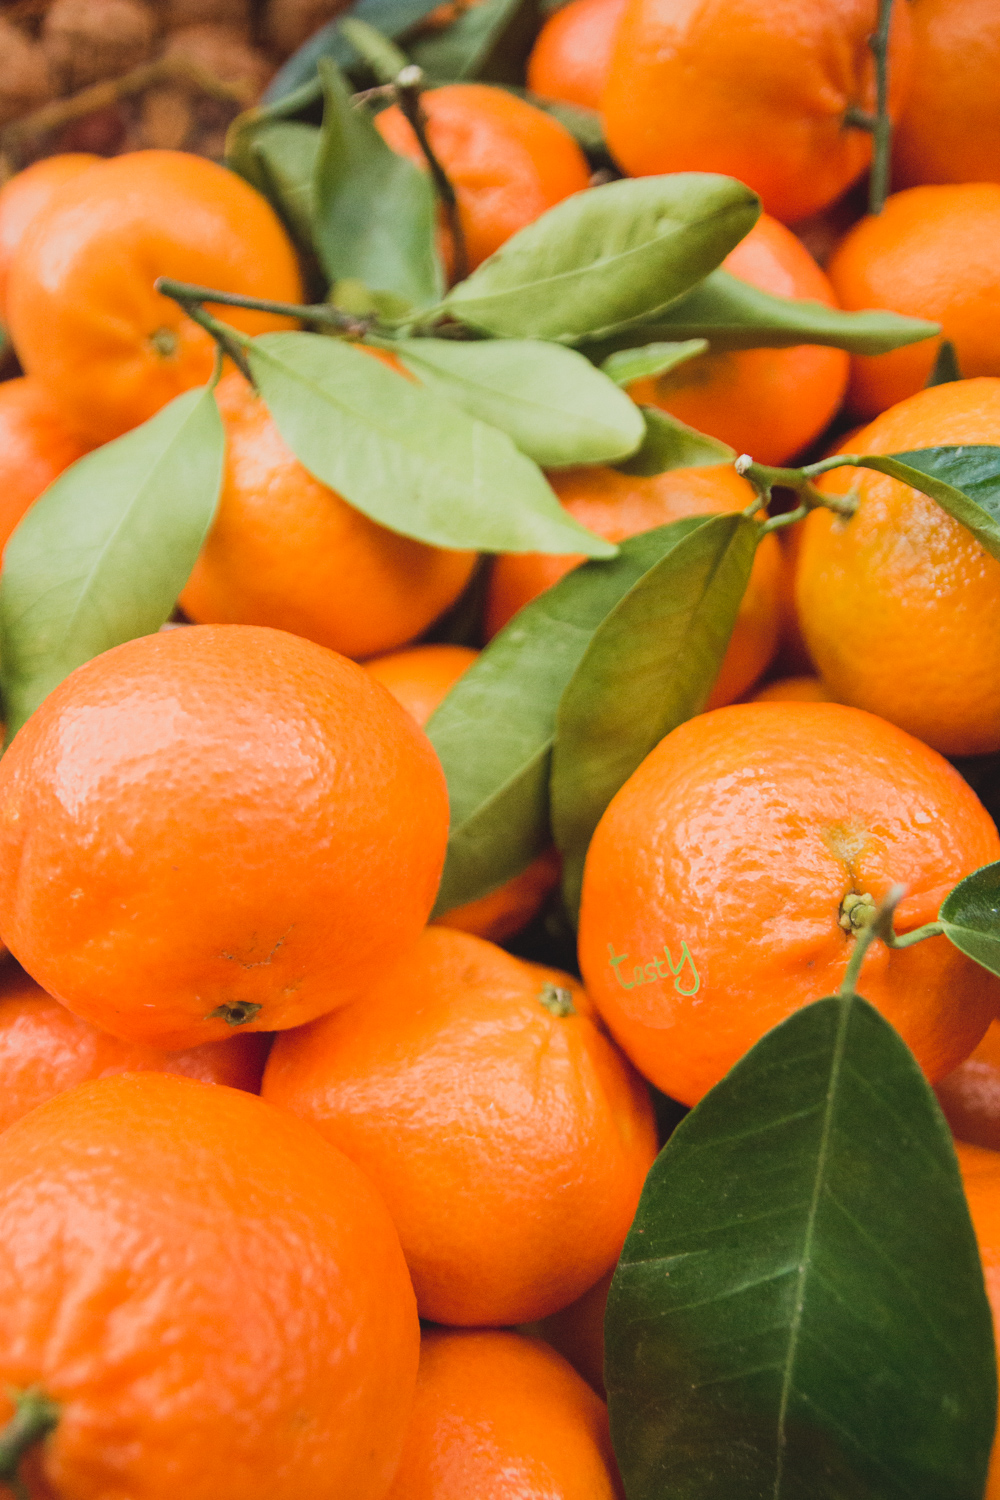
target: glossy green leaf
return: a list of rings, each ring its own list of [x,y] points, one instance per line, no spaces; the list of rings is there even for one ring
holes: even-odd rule
[[[296,243],[304,249],[313,250],[315,211],[314,181],[321,134],[317,127],[293,121],[268,124],[255,133],[247,148],[247,158],[252,162],[257,186],[279,214]]]
[[[734,179],[710,173],[680,173],[672,175],[619,180],[567,198],[515,235],[446,296],[445,307],[459,321],[502,337],[533,337],[568,342],[613,331],[619,324],[656,314],[712,270],[752,227],[761,212],[756,195]]]
[[[430,175],[392,150],[381,137],[367,108],[351,106],[351,95],[339,71],[329,61],[321,64],[325,95],[324,119],[315,180],[315,241],[321,263],[332,281],[354,277],[376,291],[393,293],[419,308],[439,299],[443,286],[443,275],[436,247],[436,207]]]
[[[956,947],[994,974],[1000,975],[1000,862],[995,862],[974,872],[959,883],[942,904],[938,919],[943,925],[945,934]]]
[[[380,83],[392,83],[401,70],[408,65],[409,58],[382,32],[365,20],[346,14],[340,21],[340,34],[352,45],[362,61],[366,63]]]
[[[556,844],[563,856],[563,891],[567,911],[577,911],[584,861],[591,836],[612,797],[666,734],[702,710],[716,680],[747,584],[761,532],[761,524],[737,513],[694,518],[677,531],[675,544],[626,594],[598,627],[559,704],[552,767],[552,823]]]
[[[926,383],[928,387],[959,381],[963,378],[954,344],[949,339],[943,339],[940,344],[933,368]]]
[[[316,84],[318,65],[321,59],[328,58],[342,68],[353,68],[360,61],[359,54],[342,31],[342,15],[322,27],[279,69],[262,97],[266,108],[291,98],[301,98],[303,91]],[[441,0],[355,0],[348,13],[351,17],[364,21],[392,40],[399,39],[425,19],[439,4]]]
[[[644,439],[644,423],[639,409],[620,389],[580,354],[561,346],[537,340],[489,340],[466,342],[425,338],[396,341],[390,346],[422,383],[440,392],[470,414],[506,432],[523,452],[545,467],[606,463],[633,453]]]
[[[897,1034],[865,1000],[849,995],[809,1004],[763,1038],[678,1126],[650,1173],[607,1300],[605,1372],[614,1445],[630,1500],[982,1500],[996,1409],[996,1367],[991,1316],[950,1133],[916,1060]]]
[[[427,723],[427,732],[444,766],[452,809],[447,859],[434,913],[441,913],[484,895],[522,870],[551,842],[548,812],[549,767],[559,699],[602,619],[691,524],[683,520],[625,541],[614,561],[590,563],[576,569],[517,613],[454,686]]]
[[[890,455],[851,456],[857,466],[884,473],[916,488],[935,500],[946,512],[967,527],[987,552],[1000,561],[1000,446],[972,445],[942,446]]]
[[[490,551],[582,552],[595,557],[610,556],[616,549],[580,526],[563,510],[540,470],[498,430],[472,418],[433,391],[401,377],[378,360],[345,342],[309,333],[278,333],[259,336],[247,349],[253,376],[286,443],[310,472],[374,520],[398,532],[441,547]]]
[[[654,343],[616,352],[608,356],[600,365],[605,374],[619,385],[624,387],[639,379],[659,376],[705,352],[709,346],[705,339],[692,339],[679,342]]]
[[[657,407],[645,406],[641,410],[645,425],[645,435],[639,449],[629,458],[615,465],[622,473],[648,477],[672,469],[692,467],[707,467],[734,461],[736,452],[720,441],[689,427]]]
[[[422,68],[434,83],[460,82],[480,79],[495,82],[518,83],[523,79],[525,62],[541,23],[537,0],[482,0],[462,11],[452,23],[438,33],[416,39],[410,47],[411,60]]]
[[[221,484],[225,447],[222,423],[208,388],[181,394],[142,426],[85,456],[63,473],[30,509],[7,544],[0,581],[0,669],[8,737],[18,729],[50,691],[75,668],[113,646],[157,630],[169,616],[195,562],[214,515]]]

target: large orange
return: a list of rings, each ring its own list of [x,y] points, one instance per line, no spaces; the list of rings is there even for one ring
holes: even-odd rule
[[[573,1301],[616,1261],[634,1213],[643,1181],[657,1151],[655,1124],[646,1088],[599,1028],[582,986],[565,975],[535,969],[479,938],[437,926],[426,930],[414,952],[368,991],[363,1002],[277,1038],[261,1085],[263,1097],[304,1117],[362,1168],[381,1192],[399,1232],[423,1317],[453,1325],[505,1325],[542,1317]]]
[[[581,964],[589,992],[618,1041],[642,1072],[667,1094],[691,1106],[768,1030],[803,1005],[837,991],[854,947],[847,896],[879,901],[897,881],[908,887],[896,924],[901,933],[933,920],[945,895],[965,875],[1000,856],[1000,836],[986,811],[956,771],[934,751],[877,717],[836,703],[737,704],[692,719],[663,739],[613,799],[594,834],[586,862],[579,933]],[[874,944],[861,971],[859,990],[898,1028],[933,1082],[944,1075],[976,1047],[1000,1001],[1000,983],[939,935],[901,951]]]
[[[28,1465],[31,1498],[127,1496],[134,1500],[245,1500],[265,1493],[272,1500],[383,1500],[400,1456],[417,1374],[419,1331],[413,1297],[395,1230],[374,1190],[353,1165],[300,1122],[237,1090],[147,1072],[86,1083],[41,1105],[0,1136],[0,1391],[0,1423],[11,1414],[7,1391],[38,1388],[59,1407],[57,1425]]]
[[[1000,1021],[994,1020],[979,1044],[969,1057],[938,1083],[936,1090],[942,1109],[955,1136],[960,1140],[1000,1152]]]
[[[657,405],[689,425],[719,438],[740,453],[750,452],[761,463],[784,465],[823,432],[840,406],[848,380],[849,358],[844,351],[827,347],[804,345],[790,348],[708,352],[659,377],[633,383],[629,392],[638,403]],[[830,282],[800,240],[776,219],[764,215],[724,261],[724,268],[738,278],[773,295],[837,305]]]
[[[871,136],[848,125],[849,110],[871,111],[875,104],[874,64],[867,43],[877,24],[878,0],[629,0],[616,36],[603,104],[609,148],[628,175],[644,175],[687,170],[722,172],[742,180],[761,195],[765,210],[790,224],[830,204],[862,171],[871,159]],[[891,112],[896,116],[905,97],[911,70],[912,37],[907,4],[893,6],[890,54]]]
[[[67,419],[92,444],[104,442],[143,422],[179,393],[209,379],[215,355],[215,341],[171,300],[153,290],[156,277],[165,276],[230,292],[297,303],[303,296],[295,252],[273,209],[245,180],[210,161],[178,151],[133,152],[98,164],[65,183],[30,223],[12,265],[8,290],[9,329],[25,372],[40,376]],[[222,307],[213,310],[230,325],[252,335],[290,325],[270,314]]]
[[[549,15],[539,34],[527,62],[527,85],[537,95],[599,110],[609,68],[615,33],[627,0],[571,0]]]
[[[1000,182],[916,187],[890,196],[879,216],[863,218],[843,239],[828,264],[828,272],[841,305],[847,309],[882,308],[940,323],[943,337],[952,341],[963,376],[1000,376],[1000,277],[996,249],[1000,234]],[[857,356],[852,360],[848,401],[853,412],[871,418],[923,388],[931,372],[941,338],[931,338],[879,356]]]
[[[505,90],[480,83],[449,84],[422,94],[421,105],[426,114],[428,139],[455,190],[471,270],[499,248],[509,237],[569,195],[588,187],[590,170],[582,151],[568,131],[555,118]],[[396,105],[376,116],[376,125],[391,148],[422,166],[426,163],[412,128]],[[444,234],[444,251],[450,264],[452,257],[450,235]]]
[[[803,524],[795,596],[802,632],[817,669],[837,700],[876,712],[949,755],[972,755],[1000,750],[1000,566],[970,534],[930,498],[904,484],[874,472],[844,468],[825,476],[820,487],[837,494],[856,486],[860,506],[850,519],[837,518],[825,508],[814,511]],[[1000,378],[949,383],[922,391],[884,414],[850,442],[854,453],[893,453],[951,444],[1000,444]]]
[[[357,659],[401,646],[427,628],[458,596],[475,566],[475,553],[435,548],[380,526],[308,473],[285,444],[266,407],[239,373],[234,371],[222,379],[215,393],[227,432],[227,455],[224,485],[215,522],[179,601],[190,618],[201,623],[233,623],[271,626],[298,634]]]
[[[0,382],[0,551],[34,500],[72,463],[87,451],[87,445],[67,427],[59,408],[40,380],[22,377]]]
[[[910,186],[925,183],[1000,181],[1000,103],[996,83],[1000,65],[1000,11],[993,0],[911,0],[914,41],[913,75],[906,105],[898,122],[893,143],[893,171],[897,186]]]
[[[100,157],[85,153],[65,153],[40,160],[13,176],[0,189],[0,323],[7,323],[6,288],[12,261],[30,223],[64,184],[100,161]]]
[[[559,499],[572,516],[595,533],[615,542],[684,517],[744,509],[753,500],[753,491],[729,464],[706,468],[673,470],[651,477],[628,476],[616,470],[598,466],[550,473],[548,477]],[[767,536],[760,545],[730,644],[708,704],[714,707],[742,696],[763,672],[776,649],[781,558],[775,538]],[[510,554],[497,558],[492,574],[486,606],[486,628],[491,637],[522,607],[584,560],[578,555]]]
[[[958,1142],[956,1147],[969,1209],[978,1242],[986,1287],[993,1313],[996,1336],[1000,1344],[1000,1152]],[[1000,1442],[995,1442],[988,1480],[983,1500],[1000,1500]]]
[[[39,984],[77,1014],[121,1038],[174,1050],[229,1035],[236,1024],[263,1031],[295,1025],[362,995],[414,943],[431,909],[443,861],[448,819],[445,779],[429,742],[389,694],[354,664],[321,647],[281,632],[252,627],[206,626],[179,629],[129,642],[85,664],[54,690],[19,733],[0,764],[0,935]]]
[[[416,1398],[400,1466],[387,1500],[617,1500],[621,1494],[604,1404],[563,1359],[544,1343],[507,1332],[463,1332],[432,1330],[422,1338]]]

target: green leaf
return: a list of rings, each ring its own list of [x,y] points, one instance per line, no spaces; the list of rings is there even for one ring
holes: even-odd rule
[[[310,472],[375,521],[402,534],[445,548],[501,551],[583,552],[594,557],[609,557],[617,549],[580,526],[563,510],[540,470],[498,430],[470,417],[434,392],[404,378],[377,359],[344,342],[309,333],[278,333],[259,336],[246,348],[254,379],[286,443]]]
[[[210,390],[205,388],[182,394],[140,427],[83,457],[62,474],[30,509],[7,543],[0,580],[0,671],[8,740],[48,693],[75,668],[119,643],[156,631],[168,618],[196,560],[212,521],[221,485],[225,445],[223,426]]]
[[[438,390],[466,412],[504,431],[524,453],[545,467],[606,463],[635,452],[644,437],[644,423],[639,409],[617,386],[575,351],[543,341],[493,340],[465,342],[425,338],[386,343],[423,384]]]
[[[641,410],[645,425],[645,436],[640,447],[632,457],[615,465],[622,473],[648,477],[672,469],[692,467],[707,467],[733,461],[736,457],[735,451],[720,441],[689,427],[657,407],[645,406]]]
[[[705,352],[709,346],[705,339],[693,339],[680,342],[654,343],[613,353],[601,362],[600,369],[617,384],[624,387],[639,379],[659,376]]]
[[[614,561],[590,563],[576,569],[523,608],[483,651],[442,702],[425,727],[447,774],[451,811],[451,826],[447,858],[434,914],[439,914],[484,895],[522,870],[550,843],[548,808],[549,767],[559,699],[602,619],[691,524],[682,520],[624,541]]]
[[[963,378],[954,344],[949,339],[943,339],[939,347],[933,368],[926,384],[928,388],[942,384],[957,382]]]
[[[342,31],[342,17],[338,17],[319,29],[279,70],[262,97],[267,108],[291,98],[300,99],[306,89],[317,84],[317,68],[321,59],[328,58],[344,69],[354,68],[361,60],[357,51]],[[357,0],[350,8],[351,17],[366,22],[390,39],[398,39],[414,28],[436,8],[441,0]]]
[[[612,797],[665,735],[702,710],[718,675],[749,577],[761,532],[761,524],[738,513],[692,518],[677,530],[675,543],[620,601],[599,626],[560,700],[552,765],[552,822],[556,844],[563,855],[564,904],[572,915],[578,908],[584,861],[591,836]]]
[[[850,456],[851,462],[857,466],[886,474],[921,491],[937,502],[946,512],[967,527],[987,552],[1000,561],[1000,446],[972,445],[944,445],[892,455]]]
[[[611,332],[624,322],[657,314],[715,267],[752,227],[761,212],[756,195],[734,179],[710,173],[682,173],[614,181],[565,199],[515,235],[446,296],[445,307],[459,321],[502,337],[531,337],[570,342]]]
[[[314,230],[315,208],[314,183],[321,134],[317,127],[297,122],[276,122],[265,126],[255,133],[247,148],[246,160],[251,163],[256,179],[254,183],[275,209],[298,245],[307,250],[314,250]]]
[[[678,1126],[650,1173],[610,1291],[606,1320],[606,1380],[615,1450],[630,1500],[971,1500],[982,1498],[996,1411],[996,1366],[990,1310],[950,1133],[915,1059],[890,1025],[863,998],[848,996],[816,1001],[768,1033]]]
[[[340,33],[352,46],[381,84],[392,83],[409,61],[406,55],[381,31],[362,19],[346,14],[340,21]]]
[[[322,98],[322,87],[318,76],[314,76],[311,80],[285,96],[270,103],[263,103],[240,113],[228,128],[225,149],[225,164],[263,192],[263,187],[255,174],[256,170],[249,150],[259,132],[274,123],[290,120],[296,115],[314,106]]]
[[[1000,862],[995,862],[979,869],[962,880],[947,897],[941,907],[938,919],[943,925],[945,934],[958,949],[993,973],[1000,975]]]
[[[436,245],[436,211],[433,185],[428,174],[387,146],[365,106],[352,107],[350,92],[334,64],[325,61],[322,66],[325,104],[321,143],[317,159],[315,185],[315,236],[318,255],[330,280],[359,279],[374,291],[391,292],[420,308],[439,299],[444,282]]]
[[[540,26],[537,0],[481,0],[466,9],[442,32],[415,40],[410,49],[411,60],[422,68],[436,84],[484,79],[493,82],[520,83],[524,75],[524,65]]]

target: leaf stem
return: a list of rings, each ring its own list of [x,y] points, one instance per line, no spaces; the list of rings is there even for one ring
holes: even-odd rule
[[[214,338],[221,351],[230,358],[247,380],[254,385],[252,373],[244,351],[245,344],[249,342],[245,337],[207,312],[197,301],[184,299],[175,295],[174,299],[181,305],[187,316],[204,329]],[[163,289],[157,284],[158,291]]]
[[[825,472],[825,467],[834,467],[851,461],[838,457],[832,462],[826,461],[823,467],[816,465],[805,468],[791,468],[775,467],[756,463],[749,454],[743,454],[735,460],[736,471],[753,485],[766,505],[770,502],[771,492],[774,486],[792,489],[798,494],[801,508],[808,510],[824,507],[846,517],[853,516],[859,502],[852,496],[834,495],[821,492],[812,484],[813,473]],[[781,521],[786,525],[791,524],[790,517],[779,517]],[[797,512],[790,513],[796,520],[800,518]]]
[[[375,321],[372,317],[349,314],[329,304],[295,304],[224,292],[220,290],[161,277],[155,283],[156,290],[182,304],[208,302],[223,306],[231,306],[270,313],[309,322],[325,324],[352,336],[362,337]]]
[[[420,96],[425,80],[423,70],[412,64],[401,70],[394,81],[399,106],[412,128],[428,165],[438,196],[444,208],[454,247],[453,273],[455,281],[463,281],[469,274],[468,252],[455,189],[431,145],[427,133],[427,119],[422,107]]]
[[[28,1492],[19,1475],[20,1463],[26,1452],[55,1428],[59,1419],[59,1408],[38,1387],[22,1391],[13,1391],[9,1393],[15,1404],[15,1414],[0,1431],[0,1479],[12,1489],[18,1500],[28,1500]]]
[[[906,887],[900,884],[894,884],[874,911],[869,922],[858,930],[853,951],[838,992],[842,998],[857,994],[857,982],[860,970],[869,946],[876,938],[880,938],[891,947],[898,946],[901,941],[894,936],[893,919],[896,907],[904,894]]]
[[[878,21],[876,30],[869,38],[868,44],[875,60],[876,78],[876,114],[872,130],[873,150],[869,191],[869,212],[874,215],[880,214],[889,193],[890,183],[892,124],[888,109],[888,59],[889,37],[893,0],[879,0]]]

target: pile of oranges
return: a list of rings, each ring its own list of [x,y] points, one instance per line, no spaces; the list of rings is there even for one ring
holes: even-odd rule
[[[609,800],[586,853],[578,921],[552,844],[440,911],[451,790],[434,745],[434,713],[525,630],[525,608],[593,563],[576,553],[450,549],[373,518],[328,486],[293,452],[239,354],[249,338],[299,327],[319,305],[399,382],[419,379],[366,316],[385,288],[323,273],[289,217],[289,194],[182,151],[50,157],[0,189],[0,314],[19,372],[0,383],[0,546],[39,515],[40,496],[199,385],[212,388],[226,447],[215,518],[163,629],[127,638],[65,675],[10,737],[0,770],[0,1390],[0,1497],[44,1500],[623,1500],[602,1379],[604,1301],[647,1176],[678,1115],[697,1106],[773,1026],[842,986],[860,935],[899,884],[895,934],[918,934],[960,880],[1000,860],[1000,831],[978,795],[1000,750],[1000,559],[930,495],[884,473],[847,464],[807,484],[788,467],[828,456],[1000,449],[1000,22],[989,0],[895,0],[838,0],[570,0],[540,26],[519,89],[465,80],[425,88],[416,114],[390,82],[371,89],[380,140],[438,183],[436,243],[448,279],[481,266],[545,213],[617,176],[716,173],[747,184],[763,211],[717,271],[774,298],[926,319],[938,332],[879,356],[732,330],[624,384],[630,400],[688,438],[706,435],[710,461],[565,465],[545,475],[567,516],[612,545],[694,518],[741,513],[763,529],[722,664],[697,713],[667,734]],[[912,1050],[953,1128],[995,1316],[1000,1319],[1000,978],[937,931],[907,947],[873,941],[857,985]],[[894,193],[864,214],[865,173],[892,119]],[[156,289],[159,277],[236,297],[202,318]],[[644,686],[640,647],[619,665],[622,697]],[[773,496],[752,481],[762,465],[779,468]],[[1000,1458],[985,1493],[1000,1497]]]

